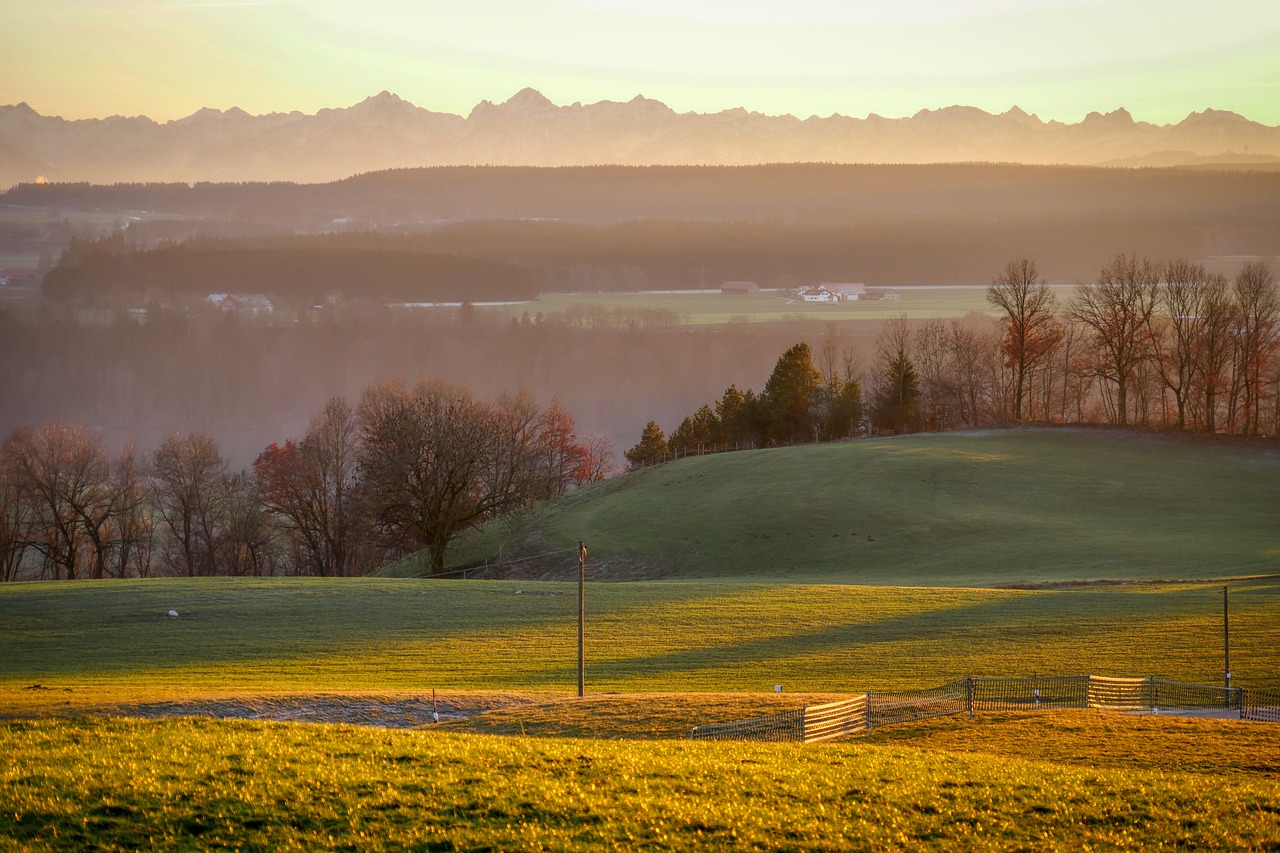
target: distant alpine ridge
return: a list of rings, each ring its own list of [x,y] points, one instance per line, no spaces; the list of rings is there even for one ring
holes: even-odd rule
[[[482,101],[466,117],[422,109],[386,91],[347,108],[253,115],[239,109],[203,109],[187,117],[162,123],[143,116],[72,120],[38,114],[25,103],[0,107],[0,187],[37,180],[94,182],[329,181],[380,169],[447,165],[742,165],[785,162],[881,163],[989,162],[1133,166],[1265,163],[1280,161],[1280,128],[1259,124],[1232,112],[1208,109],[1169,126],[1138,122],[1125,110],[1090,114],[1078,124],[1045,121],[1016,107],[997,115],[964,105],[921,111],[908,118],[770,116],[737,108],[709,114],[677,113],[663,103],[639,96],[630,101],[558,106],[533,89],[524,89],[502,104]]]

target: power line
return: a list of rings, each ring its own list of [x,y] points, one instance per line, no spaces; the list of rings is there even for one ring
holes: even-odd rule
[[[549,552],[518,558],[502,560],[492,563],[487,562],[480,566],[472,566],[440,573],[432,574],[427,577],[431,578],[440,578],[459,574],[465,577],[466,573],[493,568],[497,568],[578,551],[578,548],[565,548]]]

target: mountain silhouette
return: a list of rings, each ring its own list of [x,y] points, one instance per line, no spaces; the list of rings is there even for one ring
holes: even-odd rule
[[[39,179],[101,183],[160,181],[329,181],[373,170],[443,165],[745,165],[782,162],[891,163],[987,162],[1127,166],[1280,162],[1280,128],[1259,124],[1233,112],[1206,109],[1168,126],[1135,121],[1126,109],[1091,113],[1078,123],[1046,122],[1016,106],[999,115],[962,104],[919,112],[906,118],[768,115],[737,108],[711,113],[677,112],[661,102],[638,95],[628,102],[557,105],[533,88],[524,88],[503,103],[481,101],[466,116],[430,111],[385,90],[346,108],[254,115],[240,109],[202,109],[186,117],[161,123],[144,116],[72,120],[39,114],[25,103],[0,107],[0,187]]]

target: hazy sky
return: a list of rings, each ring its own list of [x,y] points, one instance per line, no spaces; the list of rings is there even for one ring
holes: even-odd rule
[[[963,103],[999,113],[1015,104],[1046,119],[1077,121],[1090,111],[1126,107],[1140,120],[1171,123],[1205,107],[1234,110],[1265,124],[1280,125],[1280,0],[874,0],[754,2],[748,0],[249,0],[0,0],[0,104],[26,101],[39,112],[76,118],[141,113],[161,120],[184,116],[204,106],[263,112],[346,106],[385,89],[428,109],[466,114],[480,100],[504,101],[525,85],[537,88],[558,104],[629,99],[640,93],[681,110],[707,112],[739,106],[767,113],[906,116],[922,109]]]

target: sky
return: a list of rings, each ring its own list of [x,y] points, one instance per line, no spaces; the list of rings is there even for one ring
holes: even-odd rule
[[[1126,108],[1139,120],[1169,124],[1205,108],[1232,110],[1264,124],[1280,125],[1280,0],[875,0],[752,2],[748,0],[72,0],[0,0],[0,105],[25,102],[42,114],[78,118],[144,114],[163,122],[206,108],[241,108],[252,113],[346,107],[386,89],[428,110],[466,114],[481,100],[500,102],[531,86],[558,104],[624,101],[642,93],[681,111],[711,112],[738,107],[774,115],[904,116],[957,103],[1000,113],[1015,105],[1046,120],[1078,121],[1089,112]]]

